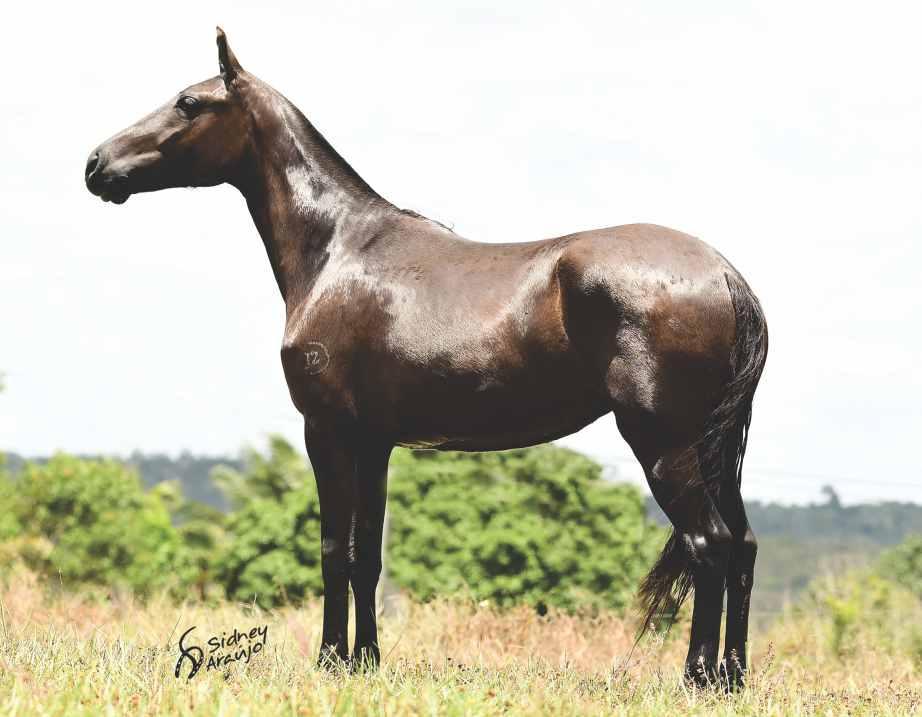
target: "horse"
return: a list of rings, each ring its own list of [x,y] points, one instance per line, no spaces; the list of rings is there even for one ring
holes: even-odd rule
[[[387,202],[358,175],[288,99],[242,67],[222,30],[217,28],[219,75],[187,87],[161,107],[95,148],[85,167],[85,187],[104,201],[121,204],[135,194],[175,187],[231,184],[242,193],[266,251],[287,311],[280,359],[293,404],[303,416],[306,448],[316,479],[320,503],[323,619],[319,664],[376,666],[380,661],[374,597],[380,573],[388,462],[394,446],[479,452],[524,447],[567,436],[610,412],[644,472],[653,495],[673,525],[672,535],[638,591],[645,613],[639,634],[656,618],[677,609],[693,587],[694,601],[685,677],[694,684],[744,685],[749,607],[757,545],[742,503],[740,483],[754,395],[768,352],[767,324],[758,300],[738,271],[717,251],[695,237],[653,224],[623,225],[525,243],[480,243],[463,238],[442,224]],[[356,614],[353,652],[347,650],[348,591],[351,584]],[[725,592],[727,613],[723,659],[717,661]]]

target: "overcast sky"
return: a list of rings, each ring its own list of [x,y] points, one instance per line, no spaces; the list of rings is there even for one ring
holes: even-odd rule
[[[285,313],[264,250],[241,197],[229,187],[137,195],[122,206],[107,205],[85,192],[82,165],[93,147],[193,82],[217,74],[214,25],[222,24],[243,66],[288,95],[379,194],[453,226],[462,236],[485,241],[520,241],[639,221],[663,224],[700,236],[732,260],[762,299],[771,331],[771,352],[756,401],[744,487],[746,497],[798,502],[819,498],[819,486],[832,482],[846,501],[885,499],[922,501],[919,450],[922,404],[919,269],[922,264],[922,17],[917,3],[770,2],[542,3],[294,3],[248,11],[228,2],[72,3],[52,10],[43,3],[17,3],[5,11],[2,43],[0,257],[0,365],[8,387],[0,397],[0,448],[22,453],[147,451],[233,453],[278,431],[301,444],[301,418],[290,403],[278,357]],[[640,475],[610,416],[563,442],[616,467],[626,479]]]

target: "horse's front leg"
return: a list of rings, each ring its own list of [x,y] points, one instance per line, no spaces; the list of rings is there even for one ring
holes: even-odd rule
[[[317,484],[321,517],[321,562],[324,592],[322,639],[319,658],[319,666],[330,668],[348,662],[347,632],[351,534],[355,507],[355,488],[356,458],[354,446],[345,434],[330,427],[316,425],[308,420],[305,431],[307,449]]]
[[[351,567],[350,577],[355,603],[356,618],[355,625],[356,633],[352,660],[354,669],[373,668],[380,662],[380,652],[377,635],[375,594],[382,568],[382,547],[384,516],[386,500],[387,468],[392,445],[378,440],[367,440],[362,442],[359,450],[356,483],[356,507],[353,538],[354,561]]]

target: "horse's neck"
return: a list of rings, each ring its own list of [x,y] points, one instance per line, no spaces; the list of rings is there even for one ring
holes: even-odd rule
[[[388,206],[336,153],[292,105],[280,110],[294,115],[282,116],[274,132],[264,135],[271,145],[256,147],[256,155],[247,170],[247,178],[238,186],[246,199],[253,220],[264,242],[275,277],[286,305],[290,309],[301,302],[326,264],[331,253],[338,246],[346,246],[357,228],[367,224],[368,218]]]
[[[356,215],[362,211],[362,204],[368,204],[334,187],[324,186],[320,189],[313,188],[310,175],[303,169],[290,167],[278,172],[271,172],[263,188],[244,192],[250,213],[263,241],[277,282],[286,305],[291,306],[300,302],[316,279],[336,245],[347,241],[349,229]]]

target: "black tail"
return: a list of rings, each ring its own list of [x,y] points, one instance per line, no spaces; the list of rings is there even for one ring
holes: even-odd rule
[[[752,402],[766,359],[768,347],[767,323],[758,300],[740,276],[734,272],[725,275],[735,314],[736,333],[731,355],[731,376],[722,399],[710,415],[703,435],[696,445],[702,481],[716,502],[721,489],[739,491],[741,483],[743,463],[752,413]],[[684,542],[673,532],[656,563],[640,585],[639,594],[646,616],[639,632],[642,636],[653,620],[663,616],[667,609],[673,620],[692,587],[692,564]]]

